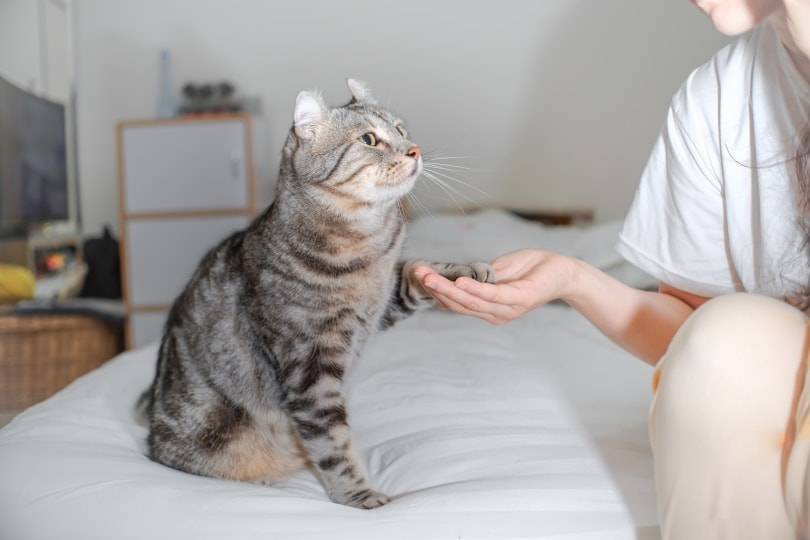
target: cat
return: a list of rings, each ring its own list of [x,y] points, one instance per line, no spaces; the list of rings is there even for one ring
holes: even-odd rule
[[[406,228],[400,206],[423,169],[420,148],[410,141],[400,118],[378,105],[363,82],[348,79],[352,100],[342,107],[328,108],[317,91],[301,91],[296,98],[293,123],[283,148],[276,200],[245,229],[228,237],[206,255],[169,312],[159,348],[155,379],[140,401],[149,425],[148,454],[153,461],[193,474],[262,484],[309,467],[319,478],[329,498],[336,503],[367,509],[386,504],[388,497],[370,487],[351,437],[341,384],[347,366],[358,357],[374,333],[435,302],[413,276],[413,268],[426,263],[451,280],[463,275],[493,283],[494,272],[488,263],[455,264],[399,259]]]

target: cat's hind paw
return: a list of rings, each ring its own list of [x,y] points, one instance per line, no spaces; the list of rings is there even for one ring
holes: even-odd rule
[[[336,502],[361,509],[373,509],[382,506],[390,501],[390,498],[384,494],[371,489],[364,489],[351,494],[348,494],[345,500],[336,500]]]
[[[371,490],[369,494],[362,502],[358,507],[365,509],[371,509],[379,507],[386,504],[390,502],[390,498],[384,494]]]

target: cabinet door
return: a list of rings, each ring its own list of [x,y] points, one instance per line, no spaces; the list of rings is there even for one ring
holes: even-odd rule
[[[232,233],[245,227],[250,221],[246,215],[235,216],[185,217],[158,219],[133,219],[126,222],[128,266],[127,296],[130,306],[166,306],[171,304],[187,283],[204,255],[222,240]]]
[[[246,120],[241,119],[125,125],[122,129],[122,166],[124,193],[124,210],[128,213],[152,213],[186,211],[242,209],[249,204],[247,160]]]

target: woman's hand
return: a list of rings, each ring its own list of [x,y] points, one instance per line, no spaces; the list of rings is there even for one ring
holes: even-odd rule
[[[496,284],[481,283],[469,278],[459,278],[453,283],[426,266],[418,267],[414,274],[426,290],[432,294],[440,306],[460,313],[477,317],[494,324],[504,324],[547,302],[564,297],[565,293],[575,288],[576,274],[576,264],[568,257],[546,251],[525,249],[506,254],[492,261],[496,279]]]
[[[432,294],[440,306],[462,314],[474,316],[494,324],[502,324],[517,318],[533,309],[560,298],[583,315],[609,338],[635,355],[654,365],[665,351],[673,335],[692,311],[707,299],[661,283],[660,292],[636,290],[578,259],[546,251],[526,249],[506,254],[492,261],[496,280],[494,284],[481,283],[469,278],[459,278],[453,283],[426,266],[417,267],[413,273],[426,290]]]

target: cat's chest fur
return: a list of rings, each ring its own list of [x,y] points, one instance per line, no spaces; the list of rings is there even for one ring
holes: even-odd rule
[[[293,303],[280,303],[266,297],[254,299],[266,313],[268,319],[280,326],[299,317],[329,321],[330,329],[344,336],[352,335],[353,349],[361,345],[377,327],[399,276],[394,270],[400,257],[405,227],[397,206],[372,213],[362,219],[329,219],[324,210],[307,207],[307,211],[301,211],[300,207],[283,198],[271,211],[266,222],[246,240],[247,249],[264,255],[253,262],[260,290],[277,291],[281,281],[285,287],[299,286],[302,290]],[[295,268],[296,277],[292,281],[289,275],[279,275],[279,261],[285,269]],[[344,316],[350,309],[354,317]]]

